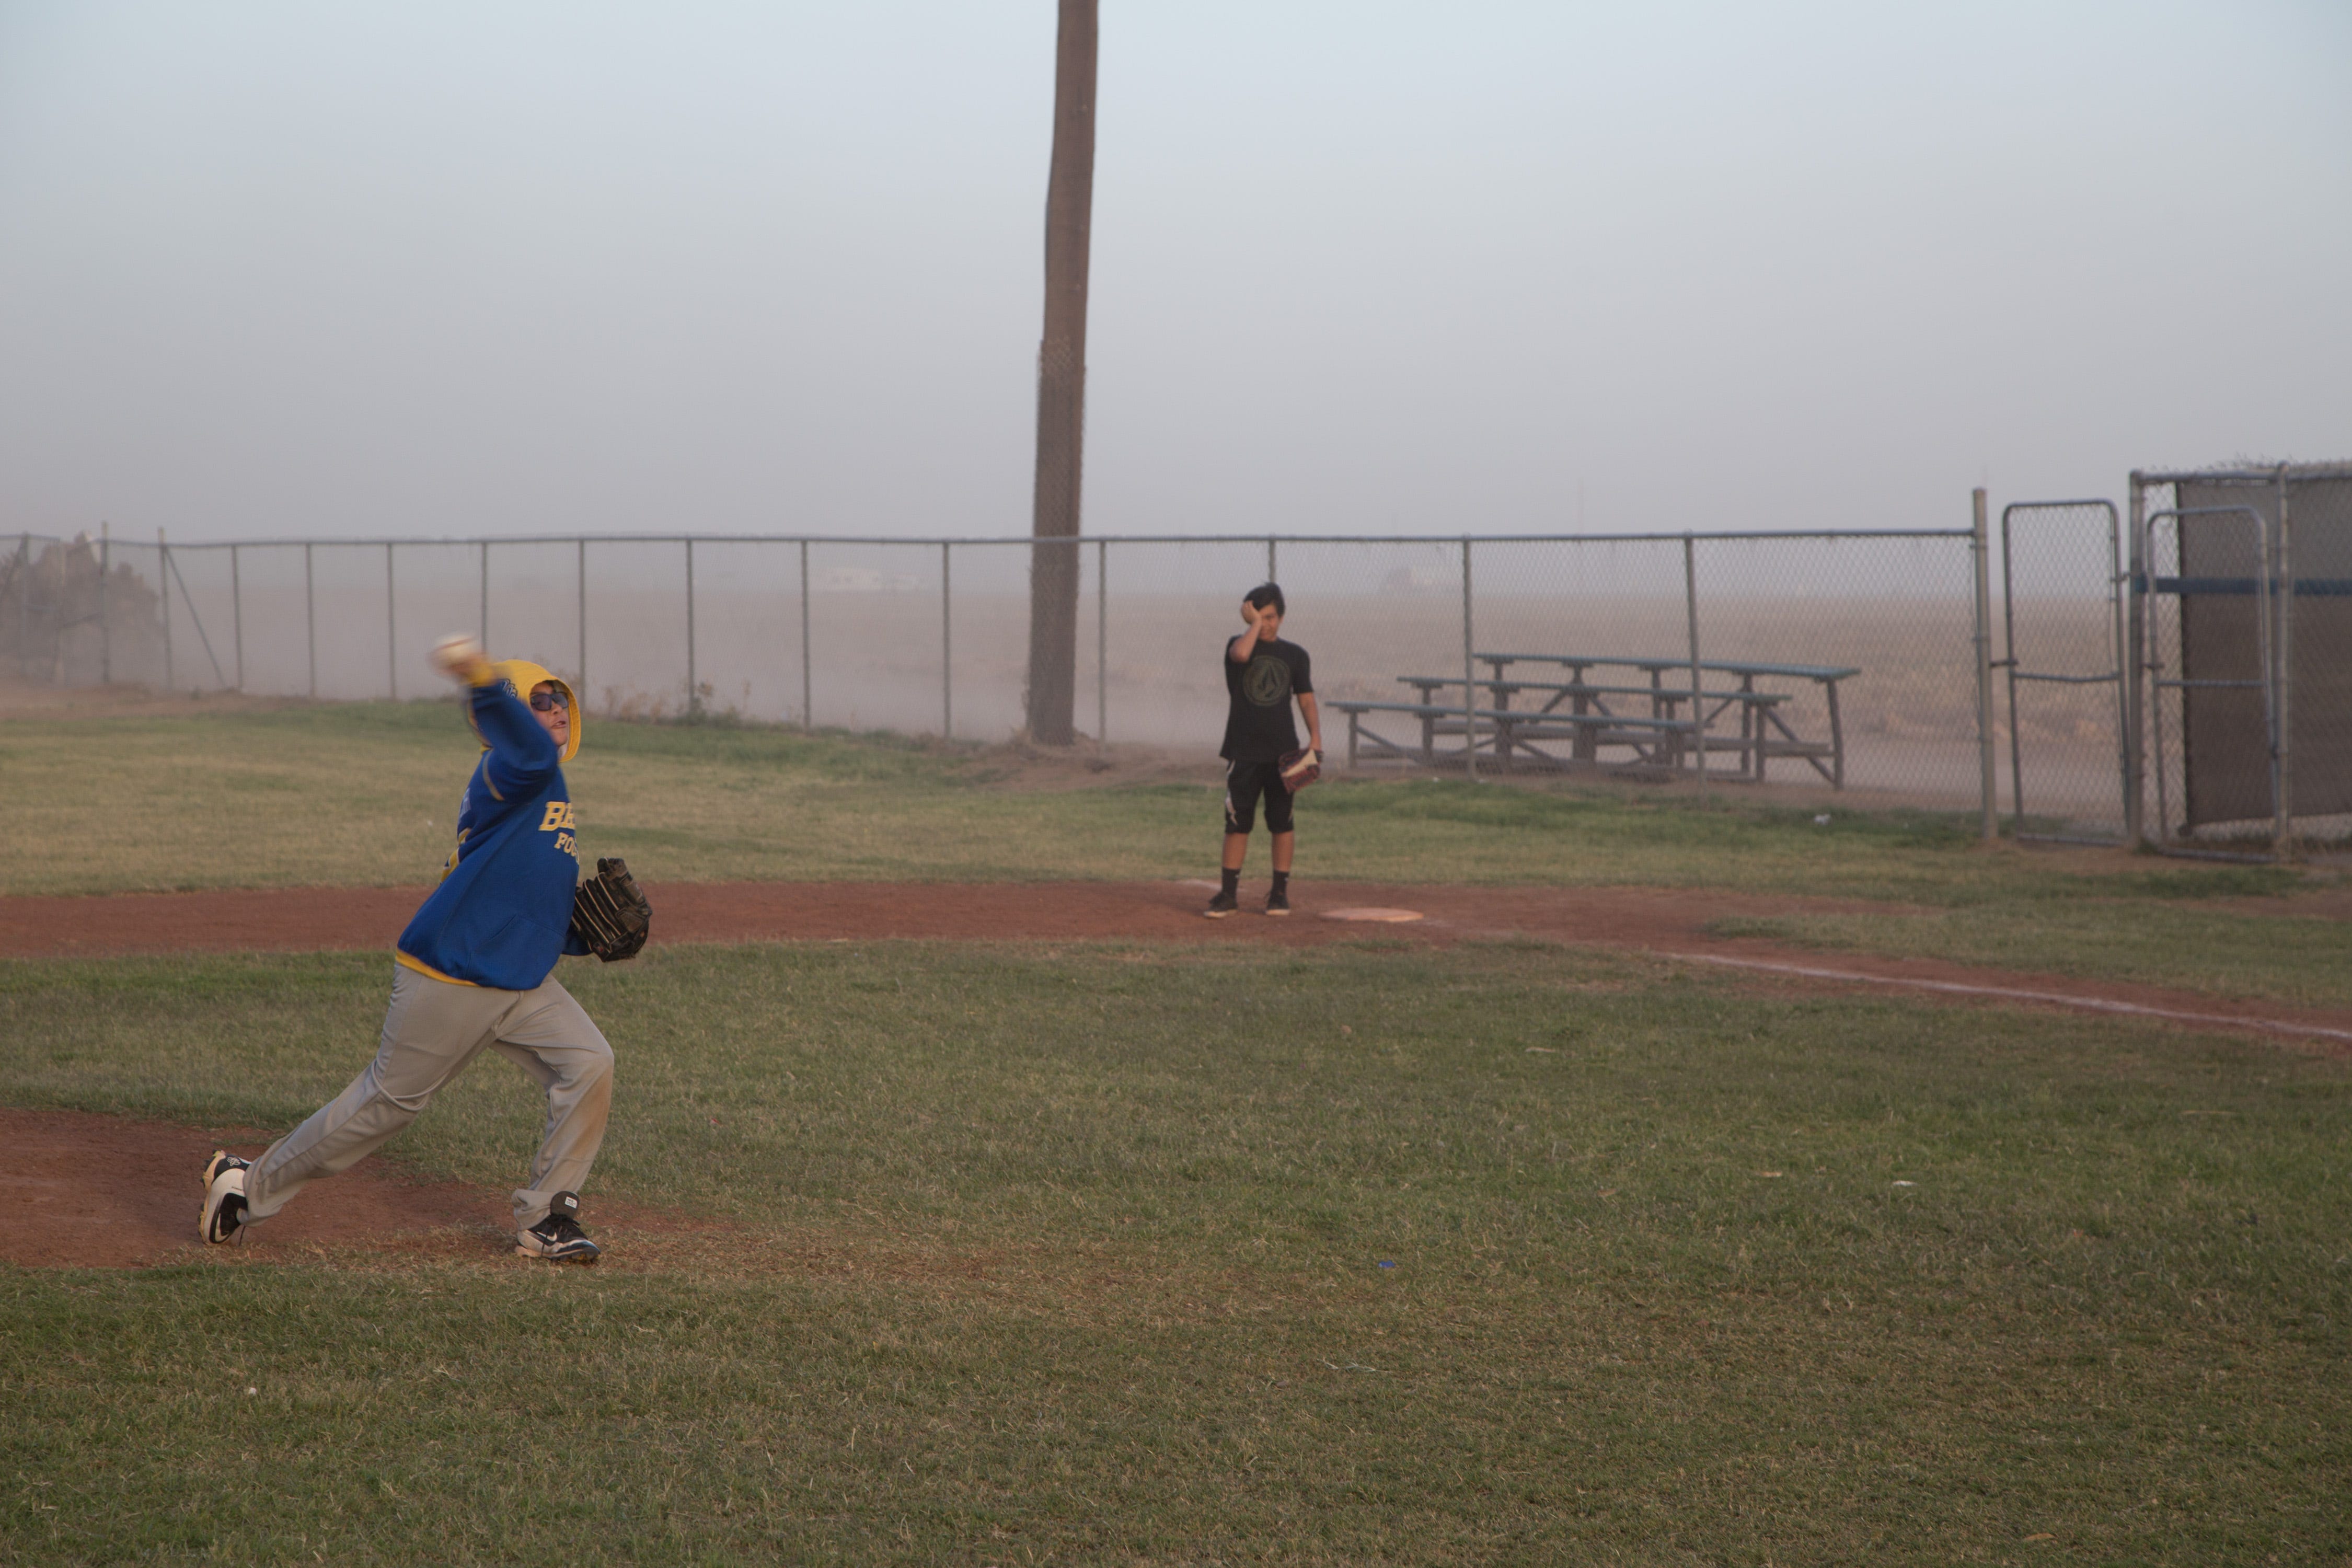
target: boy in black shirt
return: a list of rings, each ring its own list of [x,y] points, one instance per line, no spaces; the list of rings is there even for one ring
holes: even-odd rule
[[[1309,748],[1320,753],[1319,711],[1313,692],[1307,651],[1277,637],[1286,608],[1282,589],[1269,582],[1253,589],[1241,606],[1247,630],[1226,644],[1223,669],[1229,694],[1229,714],[1221,753],[1228,763],[1222,886],[1204,912],[1211,918],[1223,918],[1238,909],[1238,879],[1261,795],[1272,840],[1273,879],[1265,913],[1279,917],[1289,913],[1286,888],[1295,849],[1292,795],[1280,776],[1278,759],[1299,747],[1289,705],[1294,696],[1309,729]]]

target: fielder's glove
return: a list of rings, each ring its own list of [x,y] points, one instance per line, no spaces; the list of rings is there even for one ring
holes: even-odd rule
[[[607,963],[634,957],[645,945],[649,931],[651,907],[620,858],[604,858],[597,860],[597,875],[577,888],[570,928],[591,952]]]
[[[1295,793],[1319,779],[1320,752],[1313,749],[1301,749],[1286,753],[1279,760],[1277,766],[1285,788]]]

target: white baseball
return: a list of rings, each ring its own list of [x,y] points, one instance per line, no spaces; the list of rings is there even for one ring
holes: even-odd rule
[[[472,637],[463,634],[456,634],[440,638],[433,644],[429,656],[433,668],[444,675],[455,675],[486,657],[481,645]]]

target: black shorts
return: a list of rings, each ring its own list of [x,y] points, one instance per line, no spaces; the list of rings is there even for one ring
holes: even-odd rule
[[[1254,828],[1260,795],[1264,797],[1267,831],[1277,835],[1294,832],[1293,793],[1283,784],[1278,763],[1228,760],[1225,804],[1226,832],[1246,835]]]

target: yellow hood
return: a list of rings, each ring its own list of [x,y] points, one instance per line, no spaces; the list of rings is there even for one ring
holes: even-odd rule
[[[568,736],[560,761],[570,762],[580,749],[585,719],[576,693],[567,681],[535,662],[519,659],[495,660],[492,668],[507,690],[527,702],[529,693],[539,684],[551,682],[563,692],[569,702],[570,722]],[[469,726],[473,724],[470,704],[467,710]]]

